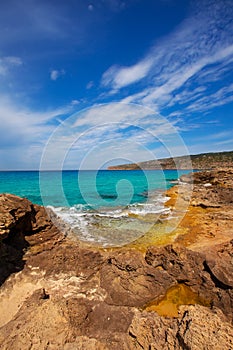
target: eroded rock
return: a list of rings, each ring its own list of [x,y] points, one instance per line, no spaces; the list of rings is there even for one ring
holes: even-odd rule
[[[166,289],[175,284],[175,279],[165,271],[153,268],[146,263],[142,254],[134,250],[130,250],[125,252],[116,252],[113,257],[111,254],[101,269],[100,276],[101,287],[107,291],[107,302],[116,305],[135,306],[139,307],[142,306],[153,298],[160,295],[166,291]]]

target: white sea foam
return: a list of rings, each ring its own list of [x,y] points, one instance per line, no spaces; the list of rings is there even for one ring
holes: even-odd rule
[[[144,203],[137,203],[129,205],[126,207],[120,207],[114,208],[110,207],[100,208],[97,210],[89,209],[87,205],[78,204],[72,207],[50,207],[61,220],[69,226],[79,239],[91,242],[95,242],[104,246],[110,246],[128,243],[129,240],[133,240],[138,237],[144,234],[152,224],[154,224],[153,220],[149,222],[144,222],[139,218],[152,214],[156,221],[161,214],[169,214],[169,209],[164,206],[164,202],[168,199],[160,192],[155,192],[150,197],[148,201]],[[135,234],[131,238],[131,231]]]

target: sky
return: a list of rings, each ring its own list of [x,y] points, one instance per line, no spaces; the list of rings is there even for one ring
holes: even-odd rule
[[[233,0],[114,0],[39,0],[0,0],[0,170],[75,169],[100,169],[110,165],[189,154],[233,150]]]

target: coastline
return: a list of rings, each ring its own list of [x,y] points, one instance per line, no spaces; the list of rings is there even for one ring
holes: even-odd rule
[[[138,240],[133,244],[118,248],[98,248],[86,243],[71,239],[56,228],[49,218],[44,208],[30,203],[25,199],[9,195],[0,195],[1,205],[1,266],[5,281],[0,290],[1,296],[0,339],[3,350],[14,349],[28,349],[31,343],[34,349],[132,349],[147,349],[151,347],[158,349],[181,349],[183,343],[187,348],[199,349],[205,346],[217,348],[220,338],[222,348],[233,348],[232,308],[233,300],[233,269],[231,261],[233,225],[232,221],[233,207],[232,193],[233,185],[233,171],[228,169],[196,173],[181,178],[181,184],[168,190],[169,199],[166,204],[175,213],[183,208],[187,208],[170,241],[157,244],[153,241],[153,235],[144,237],[144,245]],[[190,202],[187,195],[187,189],[192,180],[194,184]],[[177,208],[177,197],[179,193],[179,205]],[[171,307],[176,309],[169,315]]]
[[[159,170],[184,169],[182,170],[192,169],[205,170],[218,169],[219,167],[232,168],[233,166],[233,151],[226,151],[222,152],[205,153],[192,155],[186,155],[175,157],[169,158],[165,158],[135,163],[124,164],[113,166],[109,166],[107,170],[155,170],[155,169]]]

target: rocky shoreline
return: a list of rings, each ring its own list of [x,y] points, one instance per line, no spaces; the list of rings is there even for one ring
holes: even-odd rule
[[[143,349],[169,350],[174,349],[233,349],[233,198],[233,169],[223,169],[198,173],[182,177],[179,185],[172,188],[167,193],[170,198],[166,205],[177,211],[177,195],[188,209],[177,229],[179,233],[169,244],[156,246],[147,241],[147,245],[140,249],[140,241],[134,245],[111,249],[101,249],[70,238],[54,225],[44,208],[12,195],[0,195],[0,295],[0,341],[2,350],[33,350],[120,349],[124,350]],[[193,182],[192,200],[187,205],[189,186]]]

